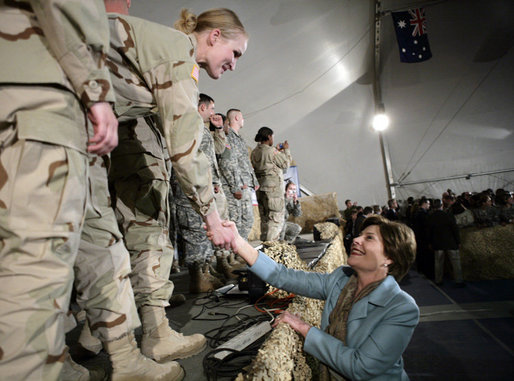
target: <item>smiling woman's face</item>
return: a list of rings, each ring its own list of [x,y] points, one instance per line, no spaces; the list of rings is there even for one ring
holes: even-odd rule
[[[228,70],[235,70],[237,60],[246,52],[248,38],[241,34],[234,39],[226,39],[222,37],[216,38],[210,47],[206,57],[206,62],[204,68],[212,79],[219,79],[223,73]]]
[[[379,227],[376,225],[370,225],[363,230],[360,236],[356,237],[353,241],[349,258],[348,259],[348,265],[358,272],[377,272],[381,271],[385,268],[384,264],[390,265],[391,260],[385,256],[383,241],[381,236]]]

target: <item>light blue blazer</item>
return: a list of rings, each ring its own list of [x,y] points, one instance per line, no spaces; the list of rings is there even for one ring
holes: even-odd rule
[[[347,345],[324,331],[329,323],[329,316],[336,304],[342,290],[353,271],[350,267],[340,267],[330,274],[299,271],[290,269],[274,261],[263,253],[259,251],[259,257],[250,270],[263,280],[276,287],[300,295],[326,301],[321,319],[321,329],[313,327],[309,330],[304,343],[304,350],[318,359],[336,372],[351,380],[409,380],[403,368],[402,354],[406,348],[419,321],[419,309],[412,297],[400,289],[393,276],[389,276],[373,291],[354,305],[349,315],[347,325]]]

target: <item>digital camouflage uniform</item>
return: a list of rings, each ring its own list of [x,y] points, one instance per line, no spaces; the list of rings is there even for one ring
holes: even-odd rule
[[[172,181],[175,198],[176,216],[177,220],[178,232],[181,236],[183,241],[183,252],[185,264],[189,266],[195,263],[203,263],[212,257],[213,253],[213,247],[206,235],[201,216],[193,209],[190,202],[184,194],[181,189],[177,179],[173,176]],[[208,128],[204,127],[201,144],[199,150],[205,154],[210,161],[213,185],[220,185],[218,168],[215,155],[214,141]],[[221,209],[218,204],[218,209],[222,215]],[[223,193],[220,194],[223,198]]]
[[[200,150],[206,155],[210,162],[213,186],[217,186],[219,188],[219,192],[214,194],[217,209],[221,219],[223,220],[228,218],[228,213],[226,203],[226,198],[222,188],[220,177],[220,173],[216,155],[219,151],[224,152],[220,148],[216,148],[216,142],[219,138],[219,133],[212,134],[207,126],[204,126],[204,132],[200,146]]]
[[[221,179],[221,174],[218,162],[220,157],[224,152],[226,148],[227,142],[226,136],[223,129],[217,129],[213,131],[208,130],[212,138],[212,144],[214,147],[214,162],[211,164],[213,168],[213,176],[217,176],[213,180],[213,184],[217,184],[219,187],[219,192],[214,194],[219,215],[222,220],[226,220],[229,219],[227,200],[222,184]],[[208,156],[210,160],[212,160],[212,156],[209,154]]]
[[[0,269],[0,373],[2,379],[17,380],[58,379],[66,353],[63,321],[68,310],[73,278],[73,265],[78,250],[83,221],[86,212],[88,161],[86,149],[88,139],[85,108],[98,101],[114,101],[109,75],[103,62],[108,44],[108,31],[103,2],[97,1],[49,0],[48,1],[0,2]]]
[[[197,84],[199,69],[195,61],[196,39],[171,28],[134,17],[110,14],[111,47],[107,60],[116,94],[115,111],[121,124],[144,116],[157,115],[160,121],[159,128],[165,139],[175,174],[186,196],[200,215],[207,215],[216,209],[208,160],[204,154],[198,151],[204,126],[197,108],[199,94]],[[167,306],[174,286],[168,279],[173,257],[171,246],[166,251],[165,236],[160,234],[155,246],[163,248],[161,253],[154,251],[151,255],[141,246],[137,246],[138,241],[145,238],[144,223],[154,223],[144,219],[145,215],[156,221],[164,217],[166,210],[154,210],[160,202],[135,204],[133,192],[137,190],[128,183],[117,190],[117,209],[121,200],[124,205],[125,213],[124,230],[131,228],[139,230],[139,239],[134,240],[136,248],[131,254],[133,273],[131,278],[138,305]],[[160,200],[164,200],[164,188],[158,191]],[[145,171],[151,170],[157,176],[157,167],[147,167]],[[154,214],[149,213],[148,207],[153,208]]]
[[[261,222],[261,240],[266,241],[273,241],[279,239],[284,221],[284,211],[285,207],[284,198],[284,182],[283,178],[284,170],[287,170],[292,160],[289,148],[279,152],[275,147],[260,143],[256,147],[251,154],[251,162],[254,168],[260,187],[257,192],[257,197]]]
[[[220,157],[219,164],[221,175],[221,179],[227,202],[228,214],[230,220],[235,222],[240,235],[246,240],[247,239],[253,225],[253,207],[251,197],[251,188],[255,189],[258,184],[254,171],[251,165],[246,144],[240,135],[230,128],[226,138],[227,142],[225,151]],[[242,198],[239,200],[235,198],[233,194],[238,191],[242,191]],[[248,186],[243,189],[244,185]]]

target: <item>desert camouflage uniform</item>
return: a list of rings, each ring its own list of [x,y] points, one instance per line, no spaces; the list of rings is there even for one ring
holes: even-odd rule
[[[229,219],[235,222],[241,236],[245,239],[247,239],[253,225],[253,207],[251,197],[251,188],[255,189],[258,184],[255,174],[250,162],[246,144],[242,138],[233,129],[229,129],[227,136],[227,143],[225,151],[220,157],[219,165],[221,174],[223,187],[227,201]],[[239,200],[235,198],[233,194],[238,191],[242,191],[242,198]]]
[[[73,278],[73,265],[78,249],[86,208],[88,168],[86,114],[83,105],[88,107],[99,101],[114,101],[109,75],[103,62],[108,44],[108,31],[103,2],[97,1],[50,0],[0,3],[0,240],[0,378],[8,380],[53,380],[59,377],[66,351],[63,321],[68,310]]]
[[[182,191],[177,180],[174,175],[172,182],[175,199],[176,213],[178,228],[178,232],[181,236],[183,241],[183,247],[182,247],[185,264],[189,266],[195,263],[203,263],[212,257],[213,253],[213,248],[205,233],[201,216],[192,208],[191,204]],[[211,169],[213,185],[220,185],[218,168],[215,156],[214,142],[212,137],[208,128],[204,127],[201,144],[199,150],[203,152],[207,157],[211,165]],[[218,195],[222,196],[216,199],[216,201],[225,199],[221,189]],[[217,204],[220,211],[220,217],[222,214],[223,206]]]
[[[149,117],[119,123],[119,144],[111,154],[111,165],[109,176],[114,204],[125,243],[131,257],[132,272],[131,278],[138,307],[144,305],[167,306],[167,295],[172,295],[173,283],[168,280],[170,263],[173,259],[173,247],[169,238],[169,208],[168,204],[169,186],[169,159],[163,138],[158,129],[155,121]],[[147,285],[151,281],[155,290],[149,294]]]
[[[289,149],[285,149],[280,152],[270,145],[259,143],[251,154],[251,161],[257,177],[259,181],[260,187],[257,192],[257,197],[261,222],[261,240],[266,241],[271,241],[278,240],[284,223],[284,211],[285,207],[284,198],[284,186],[283,173],[289,166],[292,159]]]
[[[198,149],[203,131],[203,121],[197,110],[198,94],[197,82],[199,70],[195,60],[196,39],[171,28],[134,17],[109,14],[109,20],[111,35],[111,46],[107,63],[111,71],[113,84],[116,94],[115,110],[121,124],[142,117],[152,115],[158,115],[160,119],[159,127],[165,138],[174,171],[183,191],[192,204],[195,211],[204,216],[216,209],[208,160]],[[172,247],[164,243],[169,241],[163,235],[159,235],[154,245],[170,249],[148,254],[142,246],[137,246],[131,253],[133,272],[131,278],[138,305],[167,306],[174,286],[168,279],[173,257]],[[127,183],[122,191],[117,190],[118,200],[124,198],[121,193],[127,194],[124,213],[129,213],[129,218],[125,218],[124,224],[125,228],[139,229],[149,222],[144,220],[145,216],[158,220],[168,213],[164,202],[157,214],[149,214],[145,209],[150,203],[136,205],[129,201],[136,199],[129,194],[136,190]],[[141,228],[139,239],[144,241],[146,232]],[[157,167],[147,167],[157,176]],[[162,201],[164,197],[164,188],[158,192]],[[150,206],[154,208],[158,203],[154,203]]]
[[[125,335],[141,325],[134,300],[134,296],[129,277],[131,270],[129,255],[123,241],[109,195],[107,176],[109,161],[108,156],[99,157],[95,155],[90,155],[88,185],[90,190],[86,211],[86,216],[77,258],[74,265],[75,273],[75,287],[77,291],[77,301],[80,307],[86,311],[91,333],[103,341],[113,341]]]

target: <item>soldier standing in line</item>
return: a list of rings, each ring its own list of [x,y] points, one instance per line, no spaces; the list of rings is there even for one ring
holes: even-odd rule
[[[196,16],[186,10],[182,11],[180,20],[174,25],[179,31],[155,23],[121,14],[109,14],[111,37],[111,48],[108,55],[108,62],[116,95],[115,111],[122,125],[143,116],[154,115],[158,117],[160,131],[164,135],[174,171],[182,190],[215,237],[214,244],[228,248],[233,238],[232,232],[222,226],[215,202],[208,159],[199,149],[204,126],[197,108],[199,67],[204,68],[212,79],[217,79],[227,70],[234,70],[237,60],[246,51],[247,35],[237,16],[228,9],[213,9]],[[173,256],[171,251],[149,254],[143,250],[130,249],[132,268],[131,280],[143,327],[142,353],[158,361],[187,357],[202,351],[207,340],[201,335],[183,336],[170,328],[165,309],[173,289],[173,283],[168,280]],[[117,189],[116,206],[120,210],[122,204],[135,215],[138,207],[134,201],[133,189],[127,184],[128,190]],[[136,225],[144,226],[144,221],[134,220],[126,217],[121,229],[124,234],[129,227]],[[143,214],[154,216],[143,209]]]
[[[273,130],[267,127],[261,127],[256,135],[255,140],[258,144],[251,154],[251,161],[258,179],[261,186],[257,193],[257,197],[261,222],[261,241],[275,241],[279,239],[285,216],[284,186],[283,173],[289,166],[292,160],[287,141],[274,147],[273,134]]]
[[[63,324],[69,305],[73,279],[73,264],[77,255],[88,195],[88,152],[103,156],[117,145],[117,122],[109,103],[115,100],[108,71],[104,66],[109,36],[104,7],[100,1],[49,0],[44,2],[36,1],[2,3],[0,14],[0,209],[0,374],[4,380],[55,380],[59,378],[67,353]],[[88,117],[92,125],[93,136],[88,135]]]
[[[227,200],[229,219],[235,222],[241,236],[247,239],[253,225],[253,208],[251,196],[251,189],[258,190],[259,185],[250,161],[247,146],[239,132],[244,127],[244,120],[242,112],[237,109],[231,109],[227,112],[228,128],[226,149],[220,158],[219,164],[222,177],[222,182]]]
[[[189,200],[182,191],[177,179],[173,175],[172,180],[172,188],[176,210],[178,234],[181,236],[184,261],[189,270],[190,282],[190,292],[197,293],[210,291],[222,286],[221,281],[212,275],[209,269],[209,264],[214,253],[213,245],[208,239],[203,226],[203,221],[201,217],[193,208]],[[209,160],[212,177],[212,184],[218,208],[223,219],[226,219],[226,203],[219,177],[219,172],[215,154],[214,140],[209,129],[210,122],[217,128],[223,128],[223,122],[221,116],[214,114],[215,103],[213,98],[205,94],[199,94],[198,111],[205,123],[199,150],[205,154]]]
[[[130,258],[117,223],[108,188],[107,171],[110,162],[108,156],[92,157],[89,163],[89,176],[88,180],[91,194],[86,210],[86,216],[75,266],[75,287],[77,291],[77,304],[86,311],[87,322],[84,326],[79,342],[86,348],[91,349],[84,342],[84,338],[90,327],[99,341],[95,352],[99,352],[102,343],[109,354],[113,369],[112,380],[123,380],[127,377],[150,381],[155,379],[178,380],[183,378],[184,372],[177,362],[169,362],[165,364],[158,364],[141,354],[134,337],[134,330],[141,325],[129,276],[131,272]],[[72,367],[65,367],[61,376],[64,381],[80,379],[80,373],[84,373],[85,368],[81,368],[76,364]],[[120,142],[124,139],[121,133]],[[140,126],[144,124],[140,121]],[[140,133],[145,131],[140,129]]]

